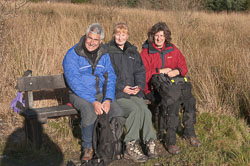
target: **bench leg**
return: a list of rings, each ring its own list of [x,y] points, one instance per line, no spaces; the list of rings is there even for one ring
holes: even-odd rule
[[[39,149],[40,149],[42,142],[42,131],[43,133],[42,124],[36,119],[27,119],[26,117],[25,122],[25,131],[27,143],[31,143],[34,148],[38,150]]]

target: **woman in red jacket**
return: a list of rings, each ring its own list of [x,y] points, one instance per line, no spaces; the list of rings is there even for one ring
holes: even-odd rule
[[[162,73],[168,75],[170,78],[178,76],[185,76],[188,71],[185,59],[181,52],[175,45],[171,43],[171,32],[165,22],[159,22],[152,27],[148,33],[148,40],[142,45],[143,49],[141,55],[146,71],[146,85],[144,91],[146,98],[154,102],[160,99],[153,97],[155,92],[151,92],[152,86],[150,81],[153,75]],[[180,105],[183,104],[184,112],[183,118],[184,130],[184,138],[192,145],[196,146],[200,146],[201,144],[197,138],[194,130],[195,118],[196,117],[195,112],[195,100],[193,96],[186,101],[178,101],[168,106],[168,118],[167,127],[166,142],[166,146],[169,152],[173,154],[178,154],[180,151],[179,147],[176,144],[176,129],[178,125],[179,119],[179,113]]]

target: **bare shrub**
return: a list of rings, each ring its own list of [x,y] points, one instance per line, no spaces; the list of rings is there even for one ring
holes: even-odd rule
[[[8,61],[6,58],[8,44],[7,39],[8,34],[10,33],[9,30],[7,22],[8,21],[17,15],[18,10],[22,8],[27,2],[27,0],[22,0],[18,1],[12,0],[0,0],[0,51],[0,64],[4,64]],[[4,87],[6,87],[8,83],[11,84],[8,82],[8,78],[2,78],[0,82],[0,102],[2,102],[3,98],[3,91]],[[6,66],[2,65],[0,67],[0,71],[2,72],[2,76],[5,75],[4,72],[6,68]]]
[[[0,65],[1,76],[0,83],[0,108],[1,136],[0,142],[1,142],[7,137],[9,133],[13,130],[19,125],[20,125],[20,119],[16,117],[18,116],[10,111],[9,108],[9,103],[15,92],[13,87],[14,87],[15,76],[11,70],[14,64],[11,64],[9,60],[10,60],[10,50],[12,49],[12,45],[10,45],[9,39],[8,39],[11,32],[10,26],[12,19],[16,17],[18,14],[18,10],[19,10],[28,2],[25,0],[16,1],[12,0],[0,0]]]
[[[0,44],[1,46],[4,39],[5,28],[6,24],[6,20],[16,16],[17,15],[17,11],[27,3],[27,0],[18,0],[20,1],[12,0],[1,0],[0,3],[0,12],[1,10],[0,17]]]

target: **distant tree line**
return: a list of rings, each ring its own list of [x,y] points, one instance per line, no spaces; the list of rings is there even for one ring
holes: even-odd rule
[[[216,11],[243,11],[248,9],[249,11],[250,0],[204,0],[205,5],[206,9]]]
[[[202,10],[207,10],[219,12],[222,11],[243,11],[250,10],[250,0],[184,0],[151,0],[31,0],[29,1],[36,2],[42,1],[57,2],[61,2],[82,3],[86,3],[99,4],[113,6],[123,6],[135,8],[137,7],[150,9],[175,10],[183,10],[187,9],[187,10],[191,9]]]

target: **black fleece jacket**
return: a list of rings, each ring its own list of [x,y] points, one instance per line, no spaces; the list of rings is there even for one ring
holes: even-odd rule
[[[120,49],[116,44],[113,38],[106,46],[108,47],[108,52],[110,56],[111,61],[117,77],[116,86],[116,99],[123,98],[130,98],[130,95],[127,94],[123,92],[125,86],[139,86],[141,89],[139,93],[135,96],[141,97],[144,97],[143,90],[145,86],[145,68],[143,62],[139,53],[137,50],[137,47],[133,46],[131,43],[127,42],[125,43],[124,50]]]

